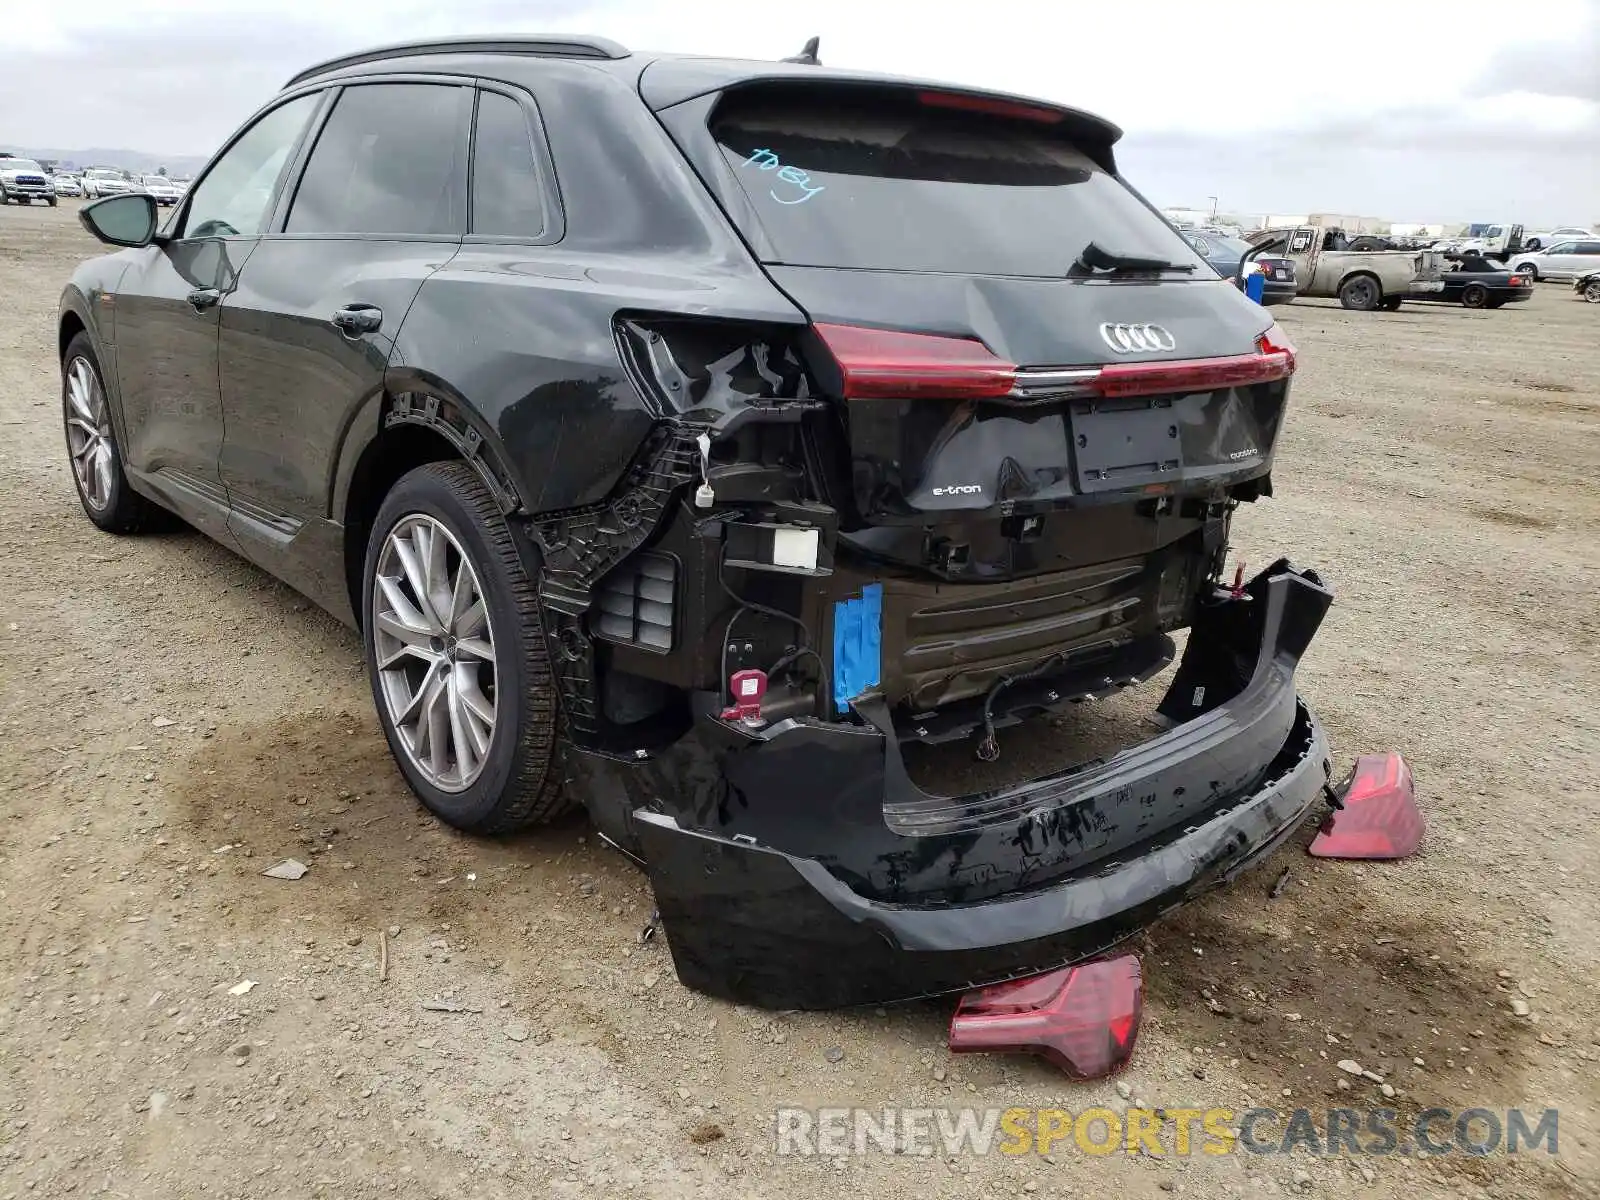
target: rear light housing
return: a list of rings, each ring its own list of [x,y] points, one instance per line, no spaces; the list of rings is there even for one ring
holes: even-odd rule
[[[814,329],[839,366],[842,395],[848,399],[931,399],[974,400],[1010,398],[1016,396],[1020,369],[973,339],[818,323]],[[1257,338],[1255,353],[1200,359],[1121,363],[1049,373],[1062,379],[1061,387],[1052,387],[1047,394],[1116,398],[1216,390],[1278,381],[1292,376],[1297,364],[1297,349],[1276,323]]]
[[[846,399],[897,399],[914,398],[969,399],[999,398],[1009,395],[1015,385],[1017,368],[992,353],[978,340],[818,323],[814,328],[840,367]]]
[[[1133,1053],[1142,1013],[1142,978],[1139,958],[1126,955],[1087,963],[970,992],[962,998],[951,1022],[948,1047],[954,1052],[1023,1052],[1043,1056],[1070,1076],[1085,1080],[1105,1077],[1123,1068]]]
[[[1309,854],[1319,857],[1346,859],[1399,859],[1411,856],[1420,848],[1425,834],[1425,821],[1415,801],[1414,779],[1408,763],[1397,751],[1359,757],[1348,779],[1334,792],[1340,800],[1308,847]]]

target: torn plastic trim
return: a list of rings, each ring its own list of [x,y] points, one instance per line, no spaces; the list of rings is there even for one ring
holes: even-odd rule
[[[640,810],[633,814],[678,975],[685,985],[726,999],[771,1008],[823,1008],[914,999],[977,987],[1083,960],[1109,948],[1178,905],[1233,878],[1285,842],[1317,802],[1329,772],[1327,738],[1309,707],[1299,702],[1294,726],[1267,779],[1250,792],[1216,808],[1203,821],[1174,831],[1136,856],[1041,889],[967,905],[914,906],[877,902],[858,895],[815,860],[789,855],[747,840],[684,828],[669,814]]]

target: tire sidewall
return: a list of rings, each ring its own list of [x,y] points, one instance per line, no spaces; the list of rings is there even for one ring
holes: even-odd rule
[[[364,562],[361,593],[363,641],[369,680],[382,729],[401,772],[424,805],[453,826],[468,827],[479,825],[493,812],[503,791],[518,774],[522,728],[531,715],[526,711],[527,649],[519,643],[521,627],[512,594],[512,582],[499,555],[486,542],[478,523],[453,489],[438,475],[424,466],[403,477],[388,494],[373,524]],[[495,647],[496,720],[484,767],[468,789],[449,793],[434,786],[416,768],[389,714],[378,676],[373,619],[373,592],[379,555],[387,536],[398,523],[410,515],[428,515],[444,524],[470,559],[483,590]]]
[[[1340,290],[1340,301],[1343,306],[1354,311],[1372,311],[1379,307],[1382,301],[1381,289],[1375,281],[1367,276],[1358,276],[1344,282]],[[1365,288],[1367,303],[1354,303],[1355,289],[1359,286]],[[1346,300],[1349,295],[1353,300]]]
[[[1483,285],[1474,283],[1467,286],[1462,292],[1462,302],[1464,306],[1471,308],[1479,308],[1484,307],[1488,299],[1488,291]]]

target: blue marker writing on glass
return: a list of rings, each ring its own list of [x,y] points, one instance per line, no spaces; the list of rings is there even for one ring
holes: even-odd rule
[[[825,189],[825,185],[810,185],[809,174],[800,168],[782,165],[779,156],[769,149],[761,148],[752,151],[743,166],[754,166],[763,171],[778,170],[778,179],[794,188],[797,192],[789,192],[786,188],[784,196],[775,188],[769,190],[769,195],[779,204],[794,205],[806,202],[818,193]]]

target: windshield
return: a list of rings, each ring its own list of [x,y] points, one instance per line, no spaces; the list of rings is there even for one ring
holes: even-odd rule
[[[33,171],[42,173],[42,169],[36,161],[19,158],[7,158],[0,161],[0,168],[15,171]]]
[[[1241,258],[1253,248],[1250,244],[1244,241],[1237,239],[1207,235],[1207,239],[1213,248],[1213,254],[1218,257]]]
[[[123,176],[119,173],[114,171],[101,169],[91,169],[84,173],[89,178],[122,180]]]
[[[1120,180],[1106,172],[1052,123],[929,105],[912,89],[827,88],[813,84],[746,88],[728,94],[712,117],[711,132],[751,207],[735,220],[757,223],[772,249],[769,261],[793,265],[992,275],[1063,277],[1088,242],[1117,255],[1161,259],[1190,269],[1201,262],[1193,249]]]

